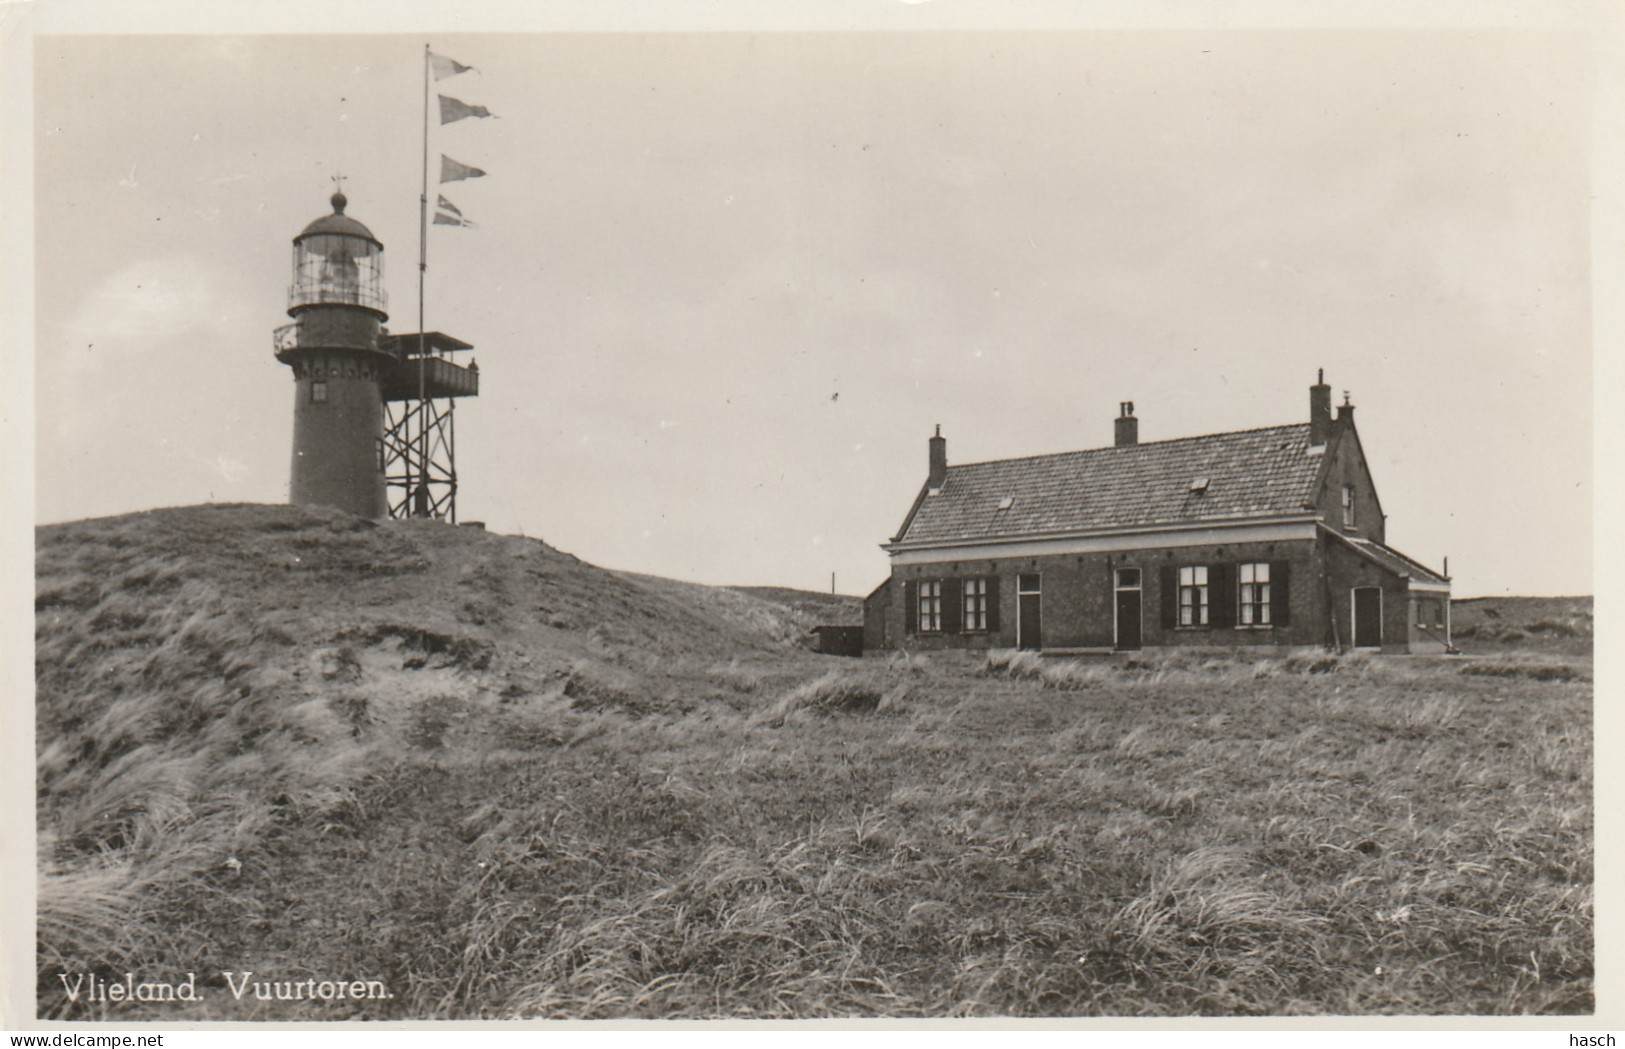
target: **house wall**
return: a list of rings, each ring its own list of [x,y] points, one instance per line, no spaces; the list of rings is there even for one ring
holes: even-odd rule
[[[891,580],[881,584],[864,599],[863,650],[876,651],[894,647],[889,642],[889,637],[896,637],[895,633],[888,635],[888,614],[893,603]]]
[[[1326,455],[1330,456],[1322,476],[1323,481],[1315,506],[1327,525],[1343,533],[1385,542],[1385,522],[1357,434],[1349,424],[1337,423],[1338,435],[1329,443]],[[1355,522],[1353,528],[1344,528],[1342,493],[1345,484],[1355,488]]]
[[[1409,643],[1411,653],[1442,653],[1448,649],[1445,608],[1450,597],[1444,593],[1410,591]]]
[[[1325,552],[1320,541],[1304,540],[1215,544],[1082,554],[1064,554],[997,559],[953,560],[895,566],[884,604],[874,594],[866,604],[866,644],[924,650],[958,648],[1003,648],[1017,645],[1018,574],[1037,572],[1041,578],[1042,645],[1045,649],[1112,648],[1115,642],[1115,569],[1140,568],[1142,575],[1142,634],[1144,646],[1253,646],[1320,645],[1327,639],[1326,598],[1322,576]],[[1265,629],[1233,627],[1171,628],[1164,627],[1164,569],[1196,564],[1231,566],[1253,560],[1287,565],[1288,621]],[[991,575],[999,579],[997,630],[974,633],[909,633],[906,594],[908,583]],[[869,626],[870,612],[885,625]]]

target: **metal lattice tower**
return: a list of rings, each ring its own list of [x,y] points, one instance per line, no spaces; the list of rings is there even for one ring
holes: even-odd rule
[[[439,332],[385,336],[380,343],[399,360],[397,381],[385,384],[382,393],[385,415],[380,447],[390,518],[431,517],[456,522],[457,477],[455,431],[455,400],[478,395],[479,366],[471,361],[467,368],[454,363],[449,355],[473,349],[469,344]]]

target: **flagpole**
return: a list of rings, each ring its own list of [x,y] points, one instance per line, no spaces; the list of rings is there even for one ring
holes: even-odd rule
[[[429,128],[430,44],[426,43],[424,50],[423,164],[420,203],[420,248],[418,294],[418,350],[419,398],[418,402],[420,450],[419,473],[420,489],[426,504],[428,495],[428,421],[425,400],[426,385],[425,380],[426,366],[424,312],[424,295],[427,259],[427,191],[429,168],[428,134]],[[415,491],[412,495],[415,516],[418,495]]]

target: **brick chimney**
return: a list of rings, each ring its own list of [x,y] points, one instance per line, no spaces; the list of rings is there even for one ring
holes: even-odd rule
[[[1310,440],[1311,445],[1324,446],[1332,433],[1331,388],[1324,383],[1324,370],[1320,369],[1317,376],[1317,382],[1310,390],[1310,423],[1311,427]]]
[[[1115,428],[1115,447],[1135,446],[1138,442],[1137,420],[1133,413],[1134,409],[1133,402],[1120,402],[1120,415],[1114,420]]]
[[[1354,407],[1349,398],[1349,392],[1345,390],[1343,403],[1338,407],[1337,422],[1339,426],[1353,427],[1354,422]]]
[[[928,488],[940,489],[945,482],[947,470],[946,447],[946,439],[941,435],[940,424],[937,424],[935,434],[929,440],[929,463]]]

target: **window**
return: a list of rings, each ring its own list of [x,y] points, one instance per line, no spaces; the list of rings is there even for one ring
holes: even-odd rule
[[[1342,500],[1343,522],[1344,527],[1350,529],[1355,528],[1355,488],[1350,485],[1344,485],[1342,489]]]
[[[942,583],[938,581],[920,581],[918,591],[919,632],[924,633],[942,631],[942,597],[941,593]]]
[[[1270,627],[1271,598],[1270,566],[1267,562],[1239,564],[1238,569],[1239,597],[1239,625],[1246,627]]]
[[[988,630],[988,586],[986,578],[978,577],[963,579],[963,628],[965,632]]]
[[[328,399],[328,394],[327,383],[324,381],[314,381],[311,386],[311,398],[313,403],[327,403]]]
[[[1208,568],[1204,566],[1181,566],[1178,575],[1179,627],[1205,627],[1209,624],[1208,579]]]

